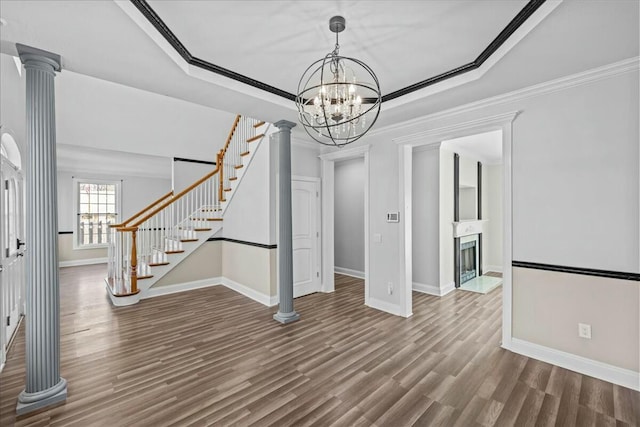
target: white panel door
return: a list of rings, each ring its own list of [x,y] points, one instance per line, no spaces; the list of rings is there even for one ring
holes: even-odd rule
[[[23,239],[23,202],[22,198],[23,186],[22,176],[6,158],[2,157],[1,175],[2,181],[2,199],[0,203],[1,221],[2,250],[0,256],[0,261],[2,268],[0,275],[0,287],[2,295],[2,321],[4,329],[2,333],[2,352],[6,352],[6,346],[15,332],[21,315],[24,314],[25,272]]]
[[[319,182],[311,181],[292,179],[292,210],[293,266],[294,298],[320,291],[319,262],[319,231],[318,222]]]

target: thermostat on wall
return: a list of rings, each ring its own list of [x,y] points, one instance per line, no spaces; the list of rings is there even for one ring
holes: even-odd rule
[[[399,221],[399,212],[389,212],[391,213],[387,213],[387,222],[394,223],[398,223]]]

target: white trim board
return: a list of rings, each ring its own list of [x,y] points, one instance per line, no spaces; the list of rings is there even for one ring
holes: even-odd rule
[[[416,282],[413,282],[412,290],[418,292],[441,297],[446,295],[455,290],[455,283],[453,282],[447,284],[441,288],[440,286],[420,283]]]
[[[270,296],[257,291],[244,285],[234,281],[225,277],[221,277],[222,284],[228,288],[237,292],[243,295],[268,307],[272,307],[278,304],[278,296]]]
[[[222,285],[268,307],[272,307],[278,304],[278,296],[270,296],[257,291],[223,276],[205,279],[157,287],[152,287],[145,291],[141,299],[145,299],[203,288]]]
[[[321,160],[321,269],[321,292],[330,293],[335,291],[334,269],[335,265],[334,241],[335,237],[335,208],[334,204],[335,188],[335,162],[358,158],[364,158],[364,266],[364,304],[368,305],[370,292],[369,275],[369,267],[370,249],[369,245],[370,225],[370,166],[369,153],[371,146],[368,144],[356,147],[336,150],[319,156]],[[390,313],[398,312],[394,307]]]
[[[640,373],[576,355],[515,338],[512,338],[509,346],[503,343],[502,347],[510,351],[564,368],[569,370],[593,377],[638,391],[640,391]]]
[[[342,274],[348,276],[361,279],[364,279],[365,276],[364,271],[360,271],[336,266],[334,268],[334,272],[338,274]]]
[[[69,267],[89,265],[100,264],[107,264],[109,259],[105,257],[103,258],[96,258],[84,259],[65,261],[59,261],[59,268],[65,267]]]
[[[214,277],[216,278],[204,279],[195,281],[187,282],[164,286],[154,287],[149,288],[144,294],[141,299],[145,299],[187,291],[208,287],[222,285],[222,277]]]
[[[371,308],[386,312],[386,313],[407,318],[412,316],[413,312],[406,313],[396,304],[391,303],[373,297],[369,297],[368,301],[365,305]]]
[[[492,272],[501,273],[503,272],[503,268],[502,266],[490,265],[486,265],[484,268],[484,269],[483,273]]]

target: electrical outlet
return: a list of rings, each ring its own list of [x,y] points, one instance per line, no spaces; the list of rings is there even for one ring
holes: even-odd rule
[[[391,295],[393,294],[393,284],[392,282],[388,282],[388,294]]]
[[[578,326],[578,333],[579,337],[587,339],[591,339],[591,325],[587,324],[579,323]]]

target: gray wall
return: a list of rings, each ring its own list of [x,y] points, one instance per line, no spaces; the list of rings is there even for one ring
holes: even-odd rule
[[[364,273],[364,159],[360,158],[335,163],[335,267],[352,270]]]

